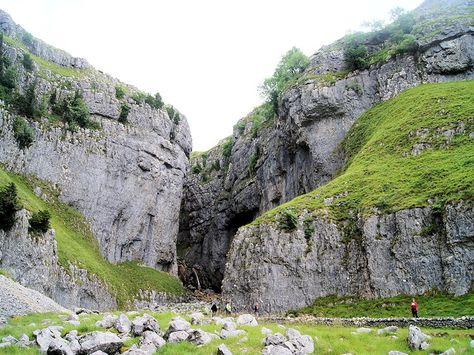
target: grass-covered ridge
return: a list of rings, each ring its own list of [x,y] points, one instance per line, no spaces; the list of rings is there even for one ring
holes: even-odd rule
[[[368,300],[345,296],[347,297],[330,296],[316,299],[312,305],[298,310],[288,312],[294,315],[310,314],[319,317],[333,317],[344,318],[363,317],[380,318],[403,317],[411,317],[410,303],[413,296],[407,295],[401,295],[396,297],[372,299]],[[416,296],[417,303],[419,304],[419,316],[425,318],[474,316],[474,293],[461,296],[456,296],[437,293],[426,293],[428,294]]]
[[[319,210],[327,210],[330,218],[340,221],[359,213],[370,214],[376,209],[385,213],[403,209],[431,205],[441,207],[451,201],[470,200],[474,198],[474,116],[474,101],[471,96],[474,91],[474,81],[424,85],[411,89],[388,101],[375,106],[360,117],[349,131],[340,147],[344,152],[348,160],[342,172],[335,179],[307,194],[298,197],[266,213],[254,221],[254,225],[278,221],[282,211],[291,210],[297,214],[305,210],[317,215]]]
[[[136,262],[128,262],[116,265],[111,264],[101,256],[98,245],[91,232],[88,224],[83,216],[76,210],[58,200],[58,192],[45,183],[32,177],[27,178],[5,171],[0,165],[0,187],[11,182],[15,183],[21,206],[32,212],[36,212],[40,210],[48,210],[51,215],[51,226],[55,229],[58,248],[59,263],[67,270],[70,263],[87,270],[90,275],[94,274],[107,285],[110,292],[116,296],[119,307],[124,307],[128,301],[137,295],[139,289],[144,290],[148,289],[177,295],[182,294],[184,290],[180,282],[175,278],[166,273],[138,265]],[[44,193],[48,194],[48,202],[41,199],[34,194],[33,190],[34,186],[40,186]]]

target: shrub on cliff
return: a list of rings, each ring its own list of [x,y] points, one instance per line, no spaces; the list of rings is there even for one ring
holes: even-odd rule
[[[278,109],[278,101],[281,94],[288,85],[299,77],[309,65],[309,59],[302,51],[295,47],[293,47],[282,57],[274,72],[273,76],[266,79],[264,81],[260,88],[261,95],[265,98],[266,101],[271,107],[272,116],[276,114]]]
[[[32,144],[33,140],[33,130],[29,125],[26,119],[22,118],[24,117],[16,116],[13,122],[13,131],[14,137],[21,150],[28,147]]]
[[[365,36],[362,34],[355,34],[348,37],[345,43],[344,48],[344,61],[347,69],[352,70],[362,70],[367,68],[368,51],[366,45],[364,44]]]
[[[32,233],[43,234],[47,232],[50,227],[50,215],[49,211],[45,210],[41,210],[43,211],[34,212],[29,220],[30,227],[29,225],[29,232]]]
[[[130,107],[126,104],[122,104],[120,114],[118,120],[119,122],[124,124],[128,122],[128,115],[130,111]]]
[[[125,96],[125,90],[122,86],[118,85],[115,88],[115,94],[116,98],[120,100],[121,99]]]
[[[7,231],[12,227],[15,222],[15,214],[20,208],[17,195],[16,187],[14,183],[10,183],[0,189],[0,229]]]
[[[29,53],[24,53],[22,63],[24,67],[27,71],[32,71],[33,69],[33,61]]]

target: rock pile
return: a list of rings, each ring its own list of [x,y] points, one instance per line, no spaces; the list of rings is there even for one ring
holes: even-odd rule
[[[314,343],[312,338],[308,335],[301,335],[300,332],[294,329],[288,328],[284,336],[280,333],[276,333],[272,335],[268,335],[264,340],[265,347],[262,352],[262,355],[289,355],[296,354],[301,355],[306,354],[310,354],[314,352]]]

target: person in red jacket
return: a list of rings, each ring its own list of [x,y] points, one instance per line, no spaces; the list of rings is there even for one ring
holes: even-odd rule
[[[415,318],[418,318],[418,303],[417,305],[416,301],[414,297],[410,306],[412,312],[412,316]]]

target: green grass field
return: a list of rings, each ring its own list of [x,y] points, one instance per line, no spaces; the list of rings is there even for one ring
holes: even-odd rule
[[[474,81],[449,83],[421,85],[409,90],[386,102],[375,106],[360,117],[353,126],[340,146],[349,160],[344,169],[335,179],[309,193],[298,197],[266,213],[254,221],[252,225],[277,222],[282,211],[288,209],[298,214],[306,210],[318,215],[320,211],[327,210],[330,218],[336,221],[343,221],[358,213],[369,214],[376,208],[383,213],[430,205],[441,207],[450,201],[465,200],[473,201],[474,195],[474,138],[470,135],[474,130],[474,101],[472,97],[474,90]],[[333,198],[332,204],[328,206],[323,201],[328,198]],[[413,154],[419,147],[424,147],[417,154]]]
[[[315,341],[315,354],[332,354],[336,355],[345,353],[360,354],[388,354],[392,349],[412,354],[438,354],[452,347],[460,354],[474,354],[474,349],[469,347],[469,343],[474,334],[473,330],[445,329],[434,329],[422,328],[423,332],[432,336],[430,347],[427,351],[421,351],[411,352],[406,344],[407,328],[402,328],[396,333],[397,339],[393,339],[388,335],[376,335],[376,328],[370,333],[352,334],[356,331],[356,327],[343,327],[315,326],[304,324],[294,324],[289,327],[299,330],[303,334],[310,335]],[[205,346],[199,347],[186,342],[175,344],[168,344],[159,350],[157,354],[178,355],[206,355],[215,354],[218,346],[223,343],[235,354],[260,354],[263,347],[262,341],[265,337],[261,332],[261,328],[265,327],[275,332],[285,333],[284,329],[279,328],[278,324],[262,322],[256,327],[238,327],[246,331],[246,335],[227,339],[216,339]],[[59,314],[37,314],[21,317],[12,318],[6,327],[0,329],[0,338],[7,335],[19,336],[24,333],[31,337],[33,330],[51,325],[61,325],[66,328],[62,331],[63,335],[76,327],[69,325],[65,325]],[[76,329],[82,334],[101,329],[94,325],[97,320],[102,319],[103,315],[80,315],[81,325]],[[166,330],[170,321],[177,314],[167,313],[149,313],[157,319],[162,330]],[[40,354],[37,349],[26,350],[14,348],[0,348],[0,354]],[[213,325],[203,326],[193,326],[212,333],[220,331],[221,326]],[[124,351],[139,340],[135,338],[125,342]],[[48,325],[42,324],[43,319],[49,319]],[[189,321],[189,317],[183,316]]]
[[[308,314],[320,317],[337,317],[342,318],[365,317],[379,318],[398,317],[411,317],[411,312],[409,306],[413,296],[407,295],[403,295],[389,298],[380,298],[372,300],[367,300],[350,297],[342,297],[332,296],[320,298],[315,301],[313,305],[298,310],[290,311],[289,314],[298,315]],[[451,317],[474,316],[474,294],[468,294],[458,297],[451,295],[433,293],[416,296],[417,302],[419,305],[419,316],[427,318],[440,317]]]
[[[116,295],[119,307],[124,307],[129,300],[136,296],[140,289],[145,290],[149,289],[179,295],[184,293],[184,289],[179,280],[166,273],[138,265],[136,262],[128,262],[116,265],[109,263],[101,256],[98,246],[84,217],[76,210],[58,200],[58,192],[54,190],[47,184],[35,178],[28,178],[8,172],[0,167],[0,187],[11,182],[15,183],[20,201],[22,206],[32,212],[47,209],[51,214],[51,225],[55,229],[60,264],[67,269],[69,262],[81,268],[88,270],[90,274],[95,274],[108,285],[109,291]],[[34,186],[40,186],[49,198],[48,202],[37,197],[33,192]]]

